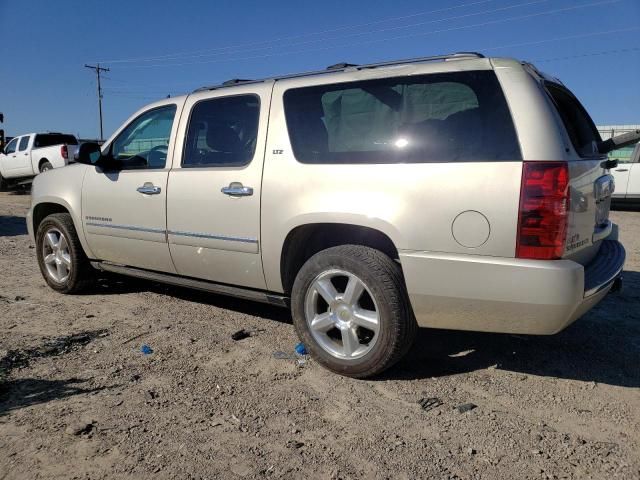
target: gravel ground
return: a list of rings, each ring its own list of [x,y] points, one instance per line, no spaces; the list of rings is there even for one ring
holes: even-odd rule
[[[624,292],[609,296],[591,312],[557,336],[541,337],[421,330],[413,351],[381,380],[358,381],[331,374],[310,360],[300,366],[295,359],[274,359],[274,351],[291,352],[297,342],[287,310],[123,278],[107,277],[87,295],[63,296],[48,289],[40,276],[24,223],[29,196],[0,193],[0,479],[63,478],[316,478],[640,478],[640,212],[612,212],[628,252]],[[233,342],[230,334],[243,328],[251,332],[251,337]],[[431,408],[422,409],[421,400],[437,397]],[[456,407],[470,402],[476,407],[461,414]],[[147,356],[139,351],[144,343],[154,350]]]

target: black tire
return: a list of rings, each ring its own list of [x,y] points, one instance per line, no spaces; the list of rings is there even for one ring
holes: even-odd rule
[[[0,192],[3,192],[8,190],[8,186],[6,180],[0,174]]]
[[[53,168],[52,164],[48,161],[44,161],[40,166],[40,171],[41,173],[49,170],[52,170]]]
[[[401,269],[399,265],[381,251],[368,247],[353,245],[343,245],[324,250],[314,255],[305,263],[296,276],[291,294],[293,322],[300,340],[307,346],[313,358],[331,371],[354,378],[365,378],[377,375],[389,368],[402,358],[409,350],[415,338],[418,329],[408,298]],[[316,341],[307,322],[305,311],[305,301],[307,293],[318,276],[335,269],[344,271],[354,275],[364,282],[377,307],[379,322],[378,338],[368,352],[358,359],[344,359],[331,354]]]
[[[92,284],[95,277],[95,272],[83,250],[77,235],[76,230],[71,217],[68,213],[56,213],[48,216],[42,221],[38,227],[36,234],[36,249],[38,265],[43,276],[48,285],[53,289],[61,293],[70,294],[77,293],[85,289]],[[45,235],[52,229],[56,229],[64,235],[67,241],[68,252],[71,262],[67,279],[60,282],[55,281],[48,272],[44,260],[44,249]]]

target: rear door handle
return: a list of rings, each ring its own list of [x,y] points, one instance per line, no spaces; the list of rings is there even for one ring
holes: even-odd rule
[[[614,171],[621,172],[625,172],[629,170],[627,169],[617,169]]]
[[[161,192],[161,188],[157,186],[155,186],[150,182],[145,182],[143,186],[137,188],[138,192],[143,194],[150,195],[160,194]]]
[[[247,187],[243,186],[241,182],[233,182],[227,187],[222,187],[221,192],[227,195],[236,197],[237,196],[249,196],[253,195],[253,187]]]

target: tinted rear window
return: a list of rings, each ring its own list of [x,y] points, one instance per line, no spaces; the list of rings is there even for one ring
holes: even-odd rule
[[[73,135],[57,134],[37,134],[34,143],[34,148],[41,148],[56,145],[66,144],[73,145],[78,145],[77,139]]]
[[[326,85],[287,90],[284,95],[285,116],[294,153],[298,161],[305,163],[397,163],[522,160],[514,127],[506,101],[495,74],[491,71],[472,71],[392,78]]]
[[[546,88],[566,129],[568,135],[577,153],[581,156],[590,156],[599,155],[595,146],[601,141],[601,137],[594,123],[588,113],[574,95],[564,87],[547,81]]]

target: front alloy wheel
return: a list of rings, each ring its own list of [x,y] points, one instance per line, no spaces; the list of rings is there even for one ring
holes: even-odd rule
[[[52,280],[58,283],[64,283],[68,278],[71,272],[72,266],[72,262],[69,250],[69,246],[67,240],[64,235],[59,229],[52,227],[44,234],[44,241],[42,245],[42,256],[46,269],[47,273]]]
[[[36,234],[36,250],[39,267],[46,282],[51,288],[62,293],[76,293],[87,287],[93,280],[95,275],[90,263],[83,250],[77,235],[71,216],[67,213],[55,213],[44,218],[37,227]]]

